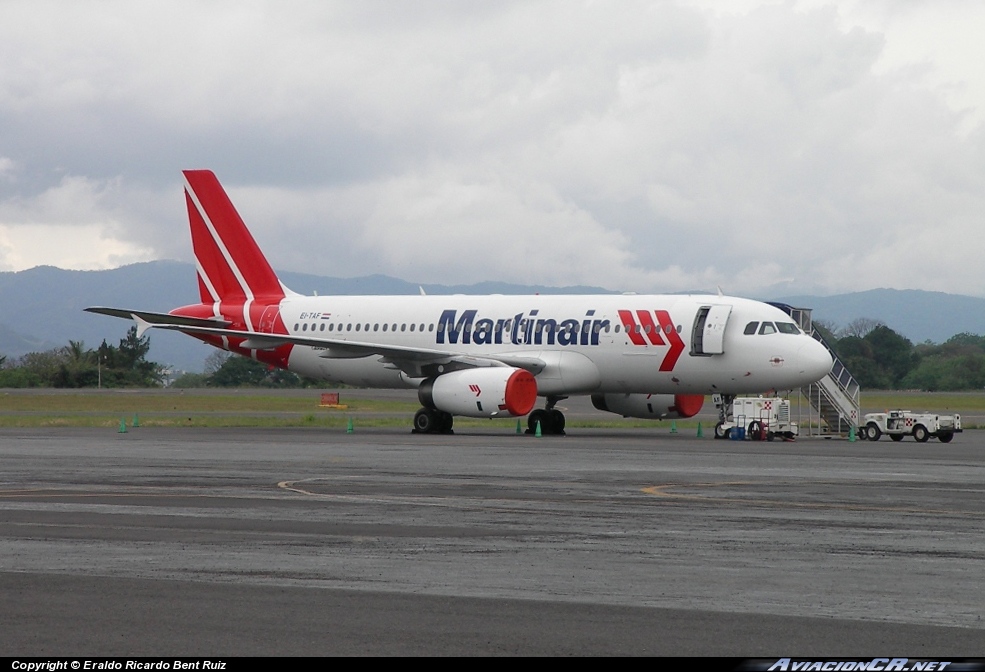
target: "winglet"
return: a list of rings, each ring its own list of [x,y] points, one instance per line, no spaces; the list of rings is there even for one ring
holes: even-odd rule
[[[131,316],[135,322],[137,327],[137,331],[136,332],[137,338],[141,338],[148,329],[152,328],[152,324],[138,315],[132,312]]]

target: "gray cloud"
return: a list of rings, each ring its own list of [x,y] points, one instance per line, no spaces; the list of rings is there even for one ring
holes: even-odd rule
[[[216,170],[276,268],[341,275],[383,272],[418,281],[454,283],[492,279],[559,284],[584,283],[645,292],[723,286],[728,292],[755,293],[772,286],[831,292],[890,285],[985,295],[985,275],[972,246],[947,241],[977,241],[984,196],[983,133],[926,74],[934,65],[887,62],[887,45],[898,45],[888,10],[864,26],[853,23],[858,7],[752,3],[732,13],[716,13],[696,2],[496,3],[476,7],[454,3],[60,3],[4,3],[0,10],[0,269],[31,263],[81,264],[56,244],[20,249],[26,226],[42,237],[73,227],[93,237],[90,268],[153,257],[189,258],[179,170],[203,166]],[[934,3],[910,3],[924,13]]]

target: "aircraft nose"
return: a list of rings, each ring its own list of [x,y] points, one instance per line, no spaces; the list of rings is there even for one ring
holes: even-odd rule
[[[833,364],[833,360],[831,354],[824,345],[812,338],[808,338],[798,351],[798,361],[805,376],[810,378],[813,383],[819,380],[828,374]]]

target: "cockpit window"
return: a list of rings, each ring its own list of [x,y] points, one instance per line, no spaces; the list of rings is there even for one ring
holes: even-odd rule
[[[760,323],[755,321],[747,324],[744,330],[744,335],[751,335],[755,334],[757,329]]]
[[[777,328],[781,333],[788,334],[800,334],[800,329],[793,323],[789,323],[777,322],[776,324]]]
[[[772,322],[763,322],[763,323],[759,331],[760,335],[776,333],[777,329]]]

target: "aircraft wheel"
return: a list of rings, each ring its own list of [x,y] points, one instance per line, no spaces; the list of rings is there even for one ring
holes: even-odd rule
[[[920,425],[915,425],[913,432],[914,439],[918,442],[924,443],[928,441],[929,437],[929,432],[924,426]]]
[[[725,439],[729,438],[730,429],[725,429],[723,421],[716,424],[714,431],[714,439]]]
[[[882,433],[879,427],[874,423],[870,423],[866,425],[864,432],[865,432],[865,438],[870,441],[878,441]]]
[[[891,440],[895,442],[899,442],[903,440],[903,438],[904,438],[902,434],[890,434],[890,436]]]
[[[547,411],[544,409],[535,409],[528,415],[528,428],[527,433],[532,434],[536,432],[537,423],[540,422],[542,435],[544,433],[547,422]]]
[[[952,432],[944,432],[938,435],[939,441],[943,443],[949,443],[953,439],[954,433]]]
[[[431,433],[436,430],[437,422],[436,413],[430,409],[422,408],[414,415],[413,428],[413,433]]]
[[[553,409],[547,412],[548,425],[550,429],[550,433],[556,435],[565,435],[565,424],[566,422],[564,414],[559,410]]]
[[[434,413],[438,416],[437,421],[437,431],[443,434],[454,434],[453,430],[454,416],[448,412],[438,411]]]

